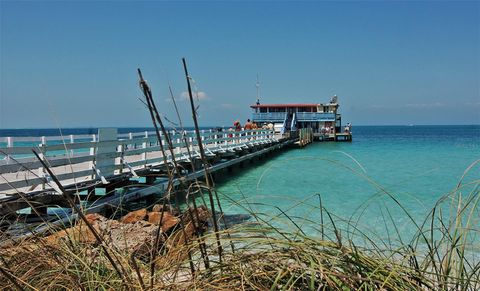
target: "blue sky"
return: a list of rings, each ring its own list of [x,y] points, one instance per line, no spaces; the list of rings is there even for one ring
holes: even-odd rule
[[[205,125],[230,125],[233,119],[246,120],[250,114],[249,106],[256,100],[255,80],[258,72],[261,83],[261,102],[266,103],[301,102],[325,102],[334,94],[339,96],[344,121],[356,124],[480,124],[480,2],[396,2],[390,1],[350,2],[256,2],[224,1],[208,2],[112,1],[4,1],[0,2],[0,128],[70,127],[87,126],[150,126],[147,111],[138,99],[141,95],[135,68],[140,67],[151,86],[161,112],[170,119],[175,119],[172,103],[168,101],[168,84],[171,84],[180,104],[185,124],[192,124],[184,94],[186,86],[180,59],[186,57],[200,97],[200,124]]]

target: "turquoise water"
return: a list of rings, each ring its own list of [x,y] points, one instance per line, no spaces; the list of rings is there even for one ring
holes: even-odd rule
[[[360,231],[364,232],[375,241],[398,242],[397,231],[404,241],[410,239],[416,231],[415,223],[420,224],[439,198],[455,189],[465,170],[480,157],[480,126],[374,126],[353,128],[354,140],[350,143],[314,143],[303,149],[291,149],[246,169],[238,171],[220,181],[217,186],[221,197],[224,210],[227,214],[247,213],[243,206],[267,217],[277,216],[284,218],[273,222],[288,231],[296,231],[298,226],[309,235],[320,235],[320,223],[319,198],[317,194],[321,195],[323,205],[332,215],[344,237],[348,237],[353,227],[347,227],[348,223],[341,223],[342,218],[356,223]],[[469,171],[464,180],[463,185],[480,179],[480,165],[476,165]],[[460,191],[464,196],[473,191],[473,186],[467,186]],[[289,222],[278,208],[282,209],[295,223]],[[479,226],[479,216],[477,211],[474,216],[476,225]],[[329,225],[327,215],[323,213],[324,223]],[[240,202],[241,206],[231,202],[231,199]],[[402,208],[395,202],[393,198],[397,199]]]

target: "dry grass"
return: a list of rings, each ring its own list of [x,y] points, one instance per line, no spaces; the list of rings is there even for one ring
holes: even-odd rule
[[[286,231],[273,226],[265,219],[258,219],[256,224],[249,223],[203,235],[202,240],[192,239],[187,243],[168,248],[161,247],[156,258],[153,289],[189,290],[193,289],[222,290],[359,290],[476,290],[480,288],[479,261],[471,259],[472,252],[479,252],[471,247],[478,246],[478,237],[471,237],[478,234],[478,225],[473,224],[478,218],[479,189],[477,180],[472,192],[462,198],[460,194],[465,185],[461,185],[453,192],[441,199],[422,224],[418,224],[420,229],[412,242],[395,249],[381,249],[371,246],[355,246],[351,240],[344,241],[331,215],[323,208],[319,209],[330,222],[330,227],[323,231],[333,233],[335,238],[323,240],[310,237],[299,231]],[[0,279],[0,285],[8,289],[55,290],[145,290],[150,289],[150,260],[137,260],[133,254],[119,252],[110,245],[106,245],[106,249],[115,260],[121,275],[113,269],[100,245],[80,241],[74,234],[57,245],[47,245],[40,238],[32,238],[10,247],[3,247],[0,253],[2,275]],[[227,246],[232,239],[235,246],[234,252],[227,247],[223,247],[223,258],[220,263],[216,243],[217,233],[221,238],[222,245]],[[444,203],[454,203],[448,216],[440,210],[445,208]],[[201,250],[206,250],[209,264],[207,266]],[[420,241],[426,246],[427,251],[420,251]],[[295,220],[285,215],[283,219],[290,221]],[[191,260],[186,254],[191,253]]]

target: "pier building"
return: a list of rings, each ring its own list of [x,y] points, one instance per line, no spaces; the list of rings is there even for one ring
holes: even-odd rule
[[[303,128],[308,128],[312,130],[315,140],[322,141],[351,141],[352,139],[350,123],[342,129],[342,117],[338,110],[339,106],[337,96],[333,96],[329,103],[310,103],[276,104],[262,104],[258,101],[256,105],[251,105],[252,111],[252,121],[260,125],[271,124],[277,133],[283,134],[296,131]]]

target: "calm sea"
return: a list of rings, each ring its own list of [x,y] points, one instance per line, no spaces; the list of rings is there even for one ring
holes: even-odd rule
[[[279,217],[273,221],[295,232],[297,227],[287,219],[280,209],[296,222],[308,235],[319,235],[321,217],[319,209],[319,194],[322,199],[323,205],[331,214],[342,229],[344,237],[353,231],[352,224],[371,237],[377,237],[384,241],[397,240],[397,232],[406,240],[412,237],[416,230],[415,223],[420,224],[439,198],[455,189],[466,169],[480,157],[480,126],[359,126],[353,128],[353,142],[335,143],[313,143],[305,148],[288,150],[264,162],[237,172],[219,182],[218,189],[221,194],[225,212],[230,213],[244,213],[248,212],[244,207],[252,209],[255,213],[266,214],[265,217]],[[480,179],[480,165],[476,165],[468,173],[461,184],[466,185]],[[468,195],[474,188],[471,184],[459,190],[464,196]],[[476,225],[480,225],[478,210],[474,216]],[[323,213],[325,224],[328,220],[327,215]],[[231,204],[230,199],[237,201]]]

